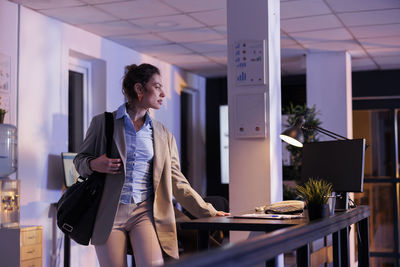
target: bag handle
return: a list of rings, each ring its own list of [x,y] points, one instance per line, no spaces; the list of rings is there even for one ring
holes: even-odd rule
[[[105,125],[106,143],[106,155],[107,157],[111,157],[111,150],[113,141],[114,123],[114,118],[112,113],[110,112],[104,112],[105,116]]]

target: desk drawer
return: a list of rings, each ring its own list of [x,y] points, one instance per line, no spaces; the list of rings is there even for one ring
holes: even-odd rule
[[[21,248],[20,260],[23,261],[28,259],[41,258],[42,256],[42,249],[41,244],[39,244],[35,245],[23,246]]]
[[[38,229],[35,227],[31,227],[33,228],[22,229],[21,232],[21,246],[37,244],[40,244],[42,241],[42,229]]]
[[[42,259],[40,258],[35,258],[37,259],[27,260],[21,261],[20,266],[21,267],[42,267]]]

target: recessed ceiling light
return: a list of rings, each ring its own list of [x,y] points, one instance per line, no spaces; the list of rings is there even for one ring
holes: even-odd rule
[[[159,21],[155,23],[156,26],[162,28],[168,28],[173,27],[178,25],[178,23],[174,21]]]

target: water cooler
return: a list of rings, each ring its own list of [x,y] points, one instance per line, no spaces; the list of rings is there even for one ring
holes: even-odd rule
[[[20,181],[17,179],[13,179],[9,177],[12,174],[17,170],[17,130],[15,126],[7,124],[0,124],[0,209],[0,228],[10,228],[19,226],[20,216]]]

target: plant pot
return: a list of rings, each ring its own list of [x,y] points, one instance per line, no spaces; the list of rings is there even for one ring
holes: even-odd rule
[[[321,205],[317,204],[319,205],[308,204],[307,206],[308,212],[308,216],[310,221],[313,220],[324,218],[328,217],[329,212],[329,208],[328,204]]]

